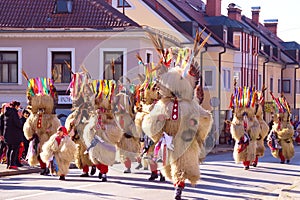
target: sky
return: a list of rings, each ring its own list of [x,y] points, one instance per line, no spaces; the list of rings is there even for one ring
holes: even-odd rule
[[[227,8],[230,3],[234,3],[239,6],[240,6],[242,10],[242,14],[251,19],[252,18],[251,7],[261,6],[260,13],[260,17],[259,21],[263,24],[264,20],[271,19],[278,19],[277,34],[279,38],[286,42],[295,41],[300,45],[300,0],[222,0],[222,11],[221,11],[223,15],[227,16]],[[205,2],[206,4],[206,0],[202,0]]]

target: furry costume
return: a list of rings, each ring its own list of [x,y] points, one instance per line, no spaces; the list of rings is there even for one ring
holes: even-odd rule
[[[258,162],[258,157],[263,157],[264,155],[265,150],[265,146],[264,141],[267,136],[269,132],[269,127],[268,125],[263,118],[263,110],[261,105],[259,104],[258,103],[256,113],[256,117],[259,123],[260,127],[260,132],[256,142],[257,143],[256,152],[256,158],[254,162],[252,163],[254,167],[255,166],[256,166]]]
[[[162,137],[164,133],[173,138],[171,142],[167,145],[167,159],[165,164],[162,169],[162,173],[174,182],[175,190],[175,199],[181,199],[181,194],[187,178],[194,186],[200,177],[200,172],[199,168],[200,160],[200,153],[203,148],[203,144],[212,126],[212,116],[209,112],[204,110],[199,104],[198,96],[194,96],[194,90],[196,87],[196,83],[199,78],[199,73],[197,70],[197,64],[194,59],[208,38],[208,36],[200,46],[201,35],[197,32],[193,50],[189,49],[174,48],[164,49],[159,38],[150,35],[153,42],[156,48],[162,57],[162,65],[158,70],[158,86],[161,98],[154,106],[150,113],[145,116],[142,122],[142,128],[145,133],[156,142]],[[166,68],[168,72],[162,73]]]
[[[117,144],[118,149],[120,153],[120,157],[121,161],[125,164],[126,170],[123,172],[128,173],[132,172],[131,171],[131,162],[136,160],[138,156],[141,147],[140,144],[140,136],[137,132],[135,123],[134,122],[134,117],[135,117],[133,113],[134,102],[131,100],[130,95],[134,96],[134,92],[133,94],[126,95],[125,91],[121,91],[116,95],[115,102],[117,109],[115,113],[116,120],[118,123],[123,132],[123,136]]]
[[[86,114],[83,106],[82,106],[85,100],[85,94],[83,94],[83,87],[89,87],[88,80],[89,82],[89,75],[86,73],[74,73],[72,79],[70,86],[71,95],[73,103],[73,112],[66,118],[65,125],[69,133],[72,134],[72,139],[76,145],[75,158],[75,162],[76,166],[80,169],[84,169],[89,166],[92,166],[93,164],[89,158],[89,155],[84,153],[87,149],[87,148],[83,140],[83,130],[86,124],[82,122]],[[84,172],[87,173],[89,172]]]
[[[56,90],[51,79],[42,78],[28,79],[27,75],[22,74],[27,78],[28,82],[27,96],[28,100],[29,107],[31,107],[31,113],[24,125],[23,129],[26,139],[31,141],[31,150],[27,156],[30,166],[34,166],[39,163],[42,169],[41,175],[47,173],[46,167],[44,163],[39,159],[39,155],[42,151],[42,147],[45,142],[49,139],[51,135],[55,133],[58,127],[61,125],[59,120],[54,112],[54,103],[57,99],[57,95]]]
[[[274,119],[274,124],[270,133],[268,136],[268,145],[270,148],[272,152],[273,157],[281,159],[281,163],[285,163],[285,160],[288,164],[289,163],[291,158],[293,158],[295,153],[293,141],[294,129],[290,121],[290,108],[288,104],[288,103],[284,97],[276,98],[274,97],[272,93],[271,93],[274,103],[275,112]]]
[[[159,98],[159,94],[158,90],[157,85],[153,79],[155,79],[154,74],[151,74],[152,68],[146,67],[146,78],[140,76],[140,80],[142,84],[137,90],[137,102],[135,110],[137,111],[135,119],[136,128],[138,133],[143,141],[144,145],[141,155],[141,160],[143,157],[148,158],[144,160],[144,169],[150,165],[151,175],[148,180],[152,181],[158,178],[158,165],[156,161],[157,159],[154,154],[154,148],[158,141],[155,143],[143,132],[142,127],[142,122],[145,116],[150,113]],[[160,172],[160,182],[165,180],[164,176]]]
[[[59,136],[59,133],[53,134],[45,144],[43,145],[42,150],[43,150],[41,154],[40,155],[42,160],[46,163],[53,162],[53,158],[57,164],[58,171],[56,168],[56,174],[59,176],[65,176],[69,171],[70,162],[73,161],[74,157],[74,151],[76,150],[76,146],[75,144],[68,135],[67,131],[64,127],[60,127],[59,126],[58,131],[63,128],[65,129],[65,130],[62,136]]]
[[[255,115],[256,92],[254,89],[245,87],[243,88],[236,88],[234,95],[231,100],[231,107],[234,107],[234,114],[230,129],[230,130],[235,141],[233,156],[236,163],[243,162],[245,169],[249,169],[250,163],[251,162],[255,161],[256,157],[256,148],[257,144],[256,142],[261,130],[260,125]]]

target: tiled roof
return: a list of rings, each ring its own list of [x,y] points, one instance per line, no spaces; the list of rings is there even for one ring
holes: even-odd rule
[[[212,37],[221,44],[226,45],[223,40],[224,39],[220,38],[216,35],[210,30],[206,26],[207,24],[204,18],[204,14],[203,7],[204,3],[202,1],[196,0],[168,0],[169,3],[173,6],[174,6],[183,13],[190,18],[191,21],[197,22],[200,27],[203,28],[205,27],[207,32],[212,34],[211,37]],[[186,31],[179,26],[180,20],[156,0],[143,0],[144,2],[145,3],[153,9],[162,17],[178,30],[182,33],[186,33]]]
[[[207,21],[209,25],[224,25],[231,28],[238,28],[246,30],[248,30],[248,28],[246,27],[240,22],[236,20],[233,20],[228,17],[221,15],[223,16],[215,16],[209,17],[205,17],[206,22]]]
[[[280,43],[284,46],[285,50],[293,50],[300,49],[300,45],[296,42],[294,41],[292,42],[282,42]]]
[[[179,31],[187,37],[190,38],[192,37],[188,35],[188,34],[183,28],[178,25],[179,21],[174,15],[156,0],[144,0],[142,1],[146,4],[169,23]]]
[[[84,28],[99,29],[122,28],[135,26],[135,27],[139,26],[138,24],[121,13],[112,7],[103,0],[73,0],[72,9],[72,13],[66,13],[56,14],[54,13],[56,2],[56,0],[0,0],[0,29],[23,28]]]
[[[278,36],[273,33],[266,27],[260,23],[257,25],[253,23],[251,19],[245,16],[242,16],[242,21],[246,23],[250,29],[251,28],[254,31],[258,32],[260,35],[260,39],[264,44],[271,45],[275,46],[280,48],[281,52],[283,52],[290,61],[291,63],[296,62],[294,58],[293,58],[285,52],[286,48],[284,45],[284,43]]]

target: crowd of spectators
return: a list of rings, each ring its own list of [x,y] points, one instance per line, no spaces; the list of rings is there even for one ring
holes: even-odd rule
[[[6,164],[8,169],[18,169],[18,167],[22,167],[26,159],[28,148],[29,141],[25,138],[23,130],[23,126],[27,118],[29,117],[30,113],[27,109],[23,109],[20,102],[16,101],[13,101],[9,103],[3,103],[1,107],[0,118],[0,160],[2,164]]]

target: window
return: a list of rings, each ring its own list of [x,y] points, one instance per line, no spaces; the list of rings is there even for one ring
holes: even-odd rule
[[[262,74],[259,74],[258,77],[258,90],[261,90],[262,88]]]
[[[213,72],[212,71],[208,71],[208,70],[204,72],[204,86],[207,87],[212,87],[213,85],[213,80],[212,82],[213,78]]]
[[[296,94],[300,94],[300,80],[296,80]]]
[[[72,13],[72,0],[57,0],[55,7],[54,13],[58,14],[65,13]]]
[[[291,92],[290,89],[291,85],[291,81],[289,80],[283,80],[282,83],[282,91],[285,93],[290,93]]]
[[[104,79],[108,79],[119,80],[123,75],[123,51],[105,51],[104,53],[103,51],[104,61]],[[112,66],[112,61],[115,64],[113,65]]]
[[[270,91],[273,92],[273,78],[270,78]]]
[[[236,48],[240,49],[241,37],[240,33],[236,34],[234,34],[233,37],[233,43]]]
[[[71,72],[68,66],[72,66],[71,57],[71,52],[52,52],[52,60],[51,77],[54,81],[56,83],[70,83],[71,79]]]
[[[126,7],[130,7],[130,6],[126,0],[118,0],[118,2],[117,6],[120,7],[124,7],[122,6]]]
[[[18,83],[18,74],[19,69],[18,62],[18,51],[0,51],[0,83]]]
[[[226,89],[230,89],[231,85],[230,80],[231,80],[231,76],[230,71],[229,69],[224,69],[222,70],[223,76],[223,82],[222,80],[223,84],[223,88]]]
[[[226,44],[227,42],[227,30],[225,28],[223,31],[223,40]]]
[[[281,93],[281,79],[278,79],[278,93]]]

